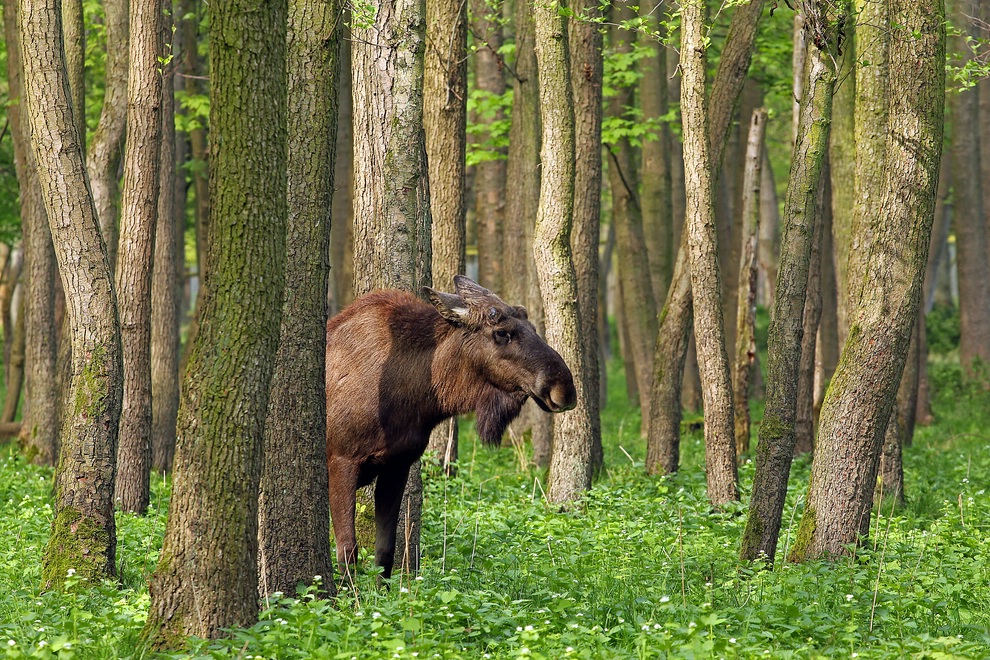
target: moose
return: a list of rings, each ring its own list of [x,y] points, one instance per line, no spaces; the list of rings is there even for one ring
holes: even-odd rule
[[[571,372],[560,355],[539,336],[522,306],[509,306],[490,291],[464,276],[455,276],[455,294],[422,288],[432,305],[407,292],[392,290],[377,291],[361,297],[328,322],[326,385],[327,407],[327,456],[331,516],[337,547],[337,558],[343,570],[356,561],[355,513],[357,489],[375,480],[376,558],[384,579],[389,579],[393,566],[399,510],[410,467],[425,452],[432,429],[451,416],[475,411],[478,433],[485,444],[499,444],[504,431],[530,397],[546,412],[563,412],[576,406],[576,391]]]

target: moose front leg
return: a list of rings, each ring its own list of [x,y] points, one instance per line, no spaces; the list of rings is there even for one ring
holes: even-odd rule
[[[349,575],[356,561],[357,551],[355,524],[356,495],[358,476],[358,467],[354,462],[341,457],[331,457],[328,461],[329,495],[331,518],[337,549],[337,558],[341,572],[345,576]]]
[[[394,563],[397,526],[401,503],[409,472],[410,466],[404,465],[382,471],[378,476],[375,493],[376,543],[376,563],[383,568],[382,579],[390,578]]]

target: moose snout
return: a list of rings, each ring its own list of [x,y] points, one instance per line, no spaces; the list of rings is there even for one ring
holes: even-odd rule
[[[538,379],[535,397],[547,412],[562,412],[572,409],[576,406],[576,391],[572,376],[568,369],[561,373],[552,375],[544,374]]]

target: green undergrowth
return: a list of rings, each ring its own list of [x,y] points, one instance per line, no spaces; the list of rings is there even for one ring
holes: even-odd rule
[[[744,504],[713,515],[705,501],[701,431],[685,433],[682,472],[666,479],[646,477],[638,413],[627,404],[619,378],[611,378],[610,406],[604,417],[607,468],[578,507],[563,513],[544,503],[544,476],[511,449],[480,448],[469,423],[465,423],[458,475],[445,481],[434,467],[427,467],[422,572],[393,579],[390,591],[376,590],[371,556],[363,552],[357,583],[340,585],[339,598],[324,602],[307,593],[268,600],[258,625],[220,641],[193,640],[183,657],[250,658],[816,658],[976,658],[990,656],[990,501],[990,394],[980,386],[964,384],[958,365],[932,362],[937,423],[919,430],[914,445],[905,451],[907,507],[875,513],[869,540],[852,558],[793,566],[779,561],[772,571],[741,565],[736,558],[745,520]],[[152,511],[144,518],[118,514],[120,583],[85,589],[70,576],[64,592],[41,593],[40,557],[51,520],[50,471],[30,466],[6,449],[0,461],[0,647],[11,657],[142,658],[138,637],[148,611],[147,578],[156,561],[163,531],[168,483],[155,479]],[[778,553],[783,557],[795,538],[811,463],[805,456],[795,462]],[[747,461],[740,468],[745,502],[752,479],[753,464]]]

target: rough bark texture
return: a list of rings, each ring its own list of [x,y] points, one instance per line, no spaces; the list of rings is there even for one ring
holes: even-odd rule
[[[669,123],[664,122],[654,127],[656,132],[652,139],[644,139],[641,149],[641,162],[640,175],[641,183],[640,200],[653,294],[658,308],[663,304],[672,274],[674,253],[671,166],[670,158],[671,134]],[[667,74],[667,50],[662,41],[666,28],[658,22],[657,11],[651,3],[641,3],[638,13],[650,30],[663,30],[658,37],[644,31],[638,34],[638,47],[646,49],[647,55],[638,62],[640,77],[638,93],[643,120],[656,122],[668,113]]]
[[[587,390],[588,364],[581,340],[581,323],[575,272],[572,259],[571,242],[574,202],[574,127],[573,98],[569,74],[567,34],[558,1],[535,3],[533,7],[535,48],[540,75],[541,155],[542,175],[533,249],[544,304],[547,343],[556,349],[575,375],[578,405],[574,410],[561,416],[554,424],[553,445],[550,461],[547,496],[551,503],[564,503],[575,500],[591,486],[592,464],[592,421],[587,401],[598,393]]]
[[[952,93],[949,98],[952,127],[952,143],[951,148],[953,203],[953,225],[956,241],[960,323],[960,361],[966,370],[971,371],[975,358],[990,363],[990,276],[990,259],[988,255],[987,226],[982,202],[981,181],[979,176],[981,159],[979,133],[979,110],[977,88],[972,88]],[[950,38],[951,49],[962,57],[963,63],[972,59],[971,47],[966,38],[978,36],[971,17],[977,16],[978,0],[952,0],[952,24],[963,33]],[[982,158],[990,159],[989,153]]]
[[[846,20],[847,33],[834,96],[829,151],[829,167],[832,195],[832,260],[836,284],[838,342],[840,347],[844,344],[848,328],[847,313],[849,294],[849,282],[846,270],[850,252],[856,173],[855,111],[856,95],[856,77],[854,68],[856,61],[856,41],[854,33],[854,21]],[[843,6],[852,11],[851,0],[844,0]]]
[[[476,165],[473,182],[477,236],[479,284],[496,291],[503,290],[503,275],[502,261],[507,163],[504,150],[493,150],[489,158]],[[494,97],[500,97],[507,92],[500,51],[504,41],[498,5],[490,5],[484,0],[471,0],[472,24],[477,49],[474,55],[475,64],[474,89]],[[449,19],[437,29],[437,36],[445,44],[464,39],[451,34],[458,23]],[[492,117],[475,117],[475,122],[482,125],[504,120],[504,113],[499,109]],[[443,0],[457,12],[467,4],[458,0]],[[464,88],[460,90],[458,102],[462,104],[466,95],[466,74]],[[459,68],[467,64],[462,53],[454,65]],[[441,281],[436,283],[445,291],[450,282]],[[476,137],[483,143],[489,138],[483,134]]]
[[[647,447],[647,470],[653,473],[675,472],[679,453],[681,406],[681,384],[692,320],[691,274],[688,265],[688,232],[682,230],[666,301],[658,316],[658,329],[651,394],[651,414]],[[722,52],[713,85],[709,113],[710,161],[713,173],[719,171],[733,109],[745,82],[763,4],[762,0],[755,0],[734,13],[725,47]],[[677,203],[675,186],[675,209]]]
[[[38,177],[35,156],[31,146],[29,120],[24,111],[24,100],[21,79],[22,68],[18,38],[18,0],[4,0],[4,29],[7,48],[7,76],[9,97],[16,101],[8,106],[7,111],[14,143],[14,161],[20,194],[20,204],[26,278],[23,359],[27,366],[24,410],[21,441],[32,461],[38,464],[54,465],[57,454],[58,416],[58,398],[56,388],[55,284],[56,266],[54,250]],[[17,396],[8,381],[7,385],[9,407],[16,409]],[[9,287],[13,294],[13,281]]]
[[[944,92],[944,12],[941,0],[892,0],[890,22],[899,28],[891,31],[888,118],[885,147],[887,163],[876,213],[884,220],[877,225],[866,274],[870,286],[864,287],[843,353],[824,404],[806,506],[789,560],[796,561],[844,554],[868,529],[881,447],[903,367],[910,330],[915,321],[929,246],[942,140]]]
[[[340,46],[337,135],[335,149],[335,163],[330,246],[332,313],[339,312],[353,300],[353,206],[352,202],[353,184],[353,125],[351,71],[351,43],[348,19],[341,28],[343,35]]]
[[[579,335],[584,352],[586,371],[584,375],[581,406],[586,408],[590,426],[592,472],[598,472],[603,465],[600,411],[600,351],[597,324],[598,310],[600,221],[602,181],[601,139],[603,58],[602,49],[602,35],[595,22],[601,15],[597,3],[585,0],[571,5],[577,14],[592,20],[571,20],[568,25],[568,38],[574,114],[575,163],[572,250],[577,287],[580,324]]]
[[[161,115],[162,121],[159,174],[160,182],[156,226],[151,295],[151,371],[152,417],[151,437],[152,469],[160,473],[170,472],[175,449],[177,412],[179,403],[178,362],[180,346],[180,329],[183,296],[180,289],[184,283],[184,234],[186,193],[185,172],[177,169],[185,164],[187,155],[186,134],[175,134],[175,111],[176,71],[174,66],[166,70],[163,82]],[[162,22],[163,44],[171,44],[171,52],[175,54],[181,47],[181,31],[173,31],[174,19],[171,15]],[[167,0],[166,7],[173,4]]]
[[[708,121],[705,100],[705,76],[706,50],[703,37],[707,10],[701,1],[689,0],[683,5],[681,58],[682,80],[681,105],[683,122],[685,175],[687,203],[684,234],[688,237],[691,286],[695,299],[694,332],[698,347],[699,365],[703,386],[705,418],[706,474],[709,501],[717,508],[739,498],[735,450],[731,384],[724,336],[712,190],[712,163],[710,159]]]
[[[285,257],[286,201],[286,3],[243,0],[211,2],[211,134],[216,137],[210,147],[214,172],[212,180],[211,243],[225,247],[210,253],[211,284],[201,298],[200,323],[182,386],[172,496],[161,557],[150,584],[151,604],[145,633],[154,647],[183,647],[186,636],[217,637],[227,628],[250,626],[257,619],[258,491],[262,468],[263,433],[280,324]]]
[[[739,263],[735,352],[732,385],[733,389],[735,442],[737,456],[749,451],[750,431],[749,397],[751,374],[756,359],[755,325],[757,270],[757,241],[759,233],[762,171],[767,113],[766,109],[761,108],[754,111],[750,120],[743,182],[741,247]]]
[[[325,386],[326,334],[329,239],[336,119],[336,77],[339,65],[339,4],[334,0],[295,0],[290,4],[287,37],[288,138],[286,267],[281,324],[264,435],[264,455],[259,502],[259,595],[263,598],[277,591],[292,596],[300,584],[309,585],[322,578],[322,591],[333,591],[329,538],[328,475],[326,469],[326,393]]]
[[[85,154],[86,123],[85,119],[85,31],[83,5],[82,0],[62,0],[62,22],[66,69],[68,74],[71,102],[74,122],[80,137],[80,144]]]
[[[115,268],[117,249],[117,211],[119,184],[118,171],[123,150],[127,116],[129,29],[128,0],[108,0],[103,3],[105,36],[107,41],[105,92],[100,120],[86,155],[86,161],[92,194],[101,231],[106,246],[111,268]]]
[[[82,151],[72,119],[67,78],[62,57],[61,28],[57,0],[22,0],[20,7],[20,43],[24,69],[23,91],[31,129],[31,139],[68,308],[73,348],[73,370],[69,410],[62,426],[60,456],[55,475],[54,515],[51,534],[42,561],[42,578],[46,588],[60,585],[71,566],[81,578],[95,581],[114,575],[116,536],[113,509],[114,462],[121,402],[121,371],[120,334],[110,268],[100,237],[92,197],[88,191]]]
[[[122,510],[142,514],[146,510],[150,495],[152,401],[151,396],[151,297],[153,260],[160,179],[162,75],[159,71],[162,56],[161,25],[163,18],[161,2],[137,2],[131,9],[127,117],[128,133],[124,157],[124,177],[116,284],[124,361],[124,396],[120,423],[115,501]]]
[[[743,560],[752,561],[762,556],[771,564],[774,560],[795,440],[795,423],[803,322],[820,185],[829,137],[829,121],[836,75],[831,52],[823,51],[817,44],[830,44],[829,28],[834,16],[826,13],[823,2],[803,3],[806,19],[805,26],[814,45],[809,47],[807,88],[801,106],[801,116],[784,207],[784,229],[781,244],[780,266],[768,338],[767,392],[764,416],[760,429],[752,496],[740,553]]]
[[[352,84],[354,143],[354,296],[381,288],[400,288],[419,293],[422,286],[432,284],[430,200],[423,121],[423,93],[422,82],[426,25],[424,0],[400,0],[394,3],[377,3],[373,23],[352,27]],[[418,461],[410,470],[400,515],[395,563],[410,571],[418,569],[421,497],[422,487]]]
[[[445,292],[454,290],[454,276],[465,272],[465,160],[467,101],[467,16],[465,3],[460,0],[426,0],[427,46],[425,56],[423,88],[423,119],[429,168],[430,200],[432,220],[432,284]],[[500,257],[505,161],[499,160],[484,164],[484,175],[480,168],[474,184],[483,188],[477,196],[479,229],[478,238],[480,283],[489,288],[500,289]],[[432,432],[428,450],[437,456],[448,474],[457,459],[458,447],[457,421],[455,417],[442,423]],[[504,93],[505,84],[493,52],[484,48],[478,52],[477,77],[480,89],[483,77],[489,85],[501,81],[501,90],[486,89],[493,93]],[[482,250],[482,234],[487,239]],[[501,180],[496,174],[501,168]]]

